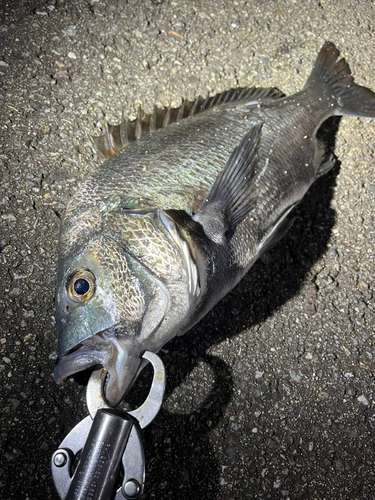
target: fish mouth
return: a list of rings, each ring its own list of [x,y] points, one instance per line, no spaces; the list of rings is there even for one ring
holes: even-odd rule
[[[54,370],[54,378],[57,384],[64,382],[68,378],[90,368],[100,365],[108,372],[103,394],[109,406],[116,406],[123,398],[130,389],[139,372],[143,365],[142,356],[145,349],[141,350],[137,345],[134,345],[134,338],[131,339],[125,335],[121,335],[111,330],[100,332],[79,344],[62,357]]]

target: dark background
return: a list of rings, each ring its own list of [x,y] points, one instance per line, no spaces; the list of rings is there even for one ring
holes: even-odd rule
[[[123,109],[130,116],[140,103],[147,112],[155,105],[164,106],[242,85],[275,86],[289,95],[302,88],[322,42],[331,39],[348,59],[357,82],[375,88],[374,3],[369,1],[185,1],[61,1],[2,1],[0,13],[0,222],[0,338],[1,418],[0,495],[2,499],[44,500],[57,499],[50,475],[50,456],[71,428],[86,415],[85,390],[72,380],[58,388],[51,377],[57,356],[54,298],[59,223],[67,201],[84,177],[95,169],[97,161],[89,137],[98,134],[106,120],[118,123]],[[258,262],[245,278],[192,332],[168,344],[162,352],[168,375],[167,393],[161,413],[144,434],[147,463],[146,499],[370,499],[375,497],[374,452],[374,288],[375,124],[370,121],[344,117],[338,129],[335,151],[340,160],[335,169],[316,183],[297,212],[296,222],[285,239],[272,251],[266,263]],[[147,376],[129,398],[134,405],[142,403],[147,391]]]

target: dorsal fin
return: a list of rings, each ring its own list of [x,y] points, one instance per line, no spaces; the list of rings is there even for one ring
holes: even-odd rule
[[[128,122],[123,113],[120,125],[107,124],[107,129],[104,134],[98,137],[92,137],[100,158],[105,159],[114,154],[129,143],[138,139],[147,134],[188,117],[192,116],[217,106],[231,102],[242,101],[253,101],[255,102],[271,100],[282,98],[284,94],[278,90],[273,88],[263,88],[241,88],[231,89],[207,98],[198,97],[195,101],[184,100],[179,108],[166,107],[161,109],[155,107],[151,114],[145,114],[139,106],[137,113],[137,119]]]

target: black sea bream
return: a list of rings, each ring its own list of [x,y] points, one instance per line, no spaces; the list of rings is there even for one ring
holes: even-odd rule
[[[311,75],[302,91],[288,98],[276,89],[236,89],[193,103],[187,103],[178,110],[157,111],[145,119],[111,129],[99,142],[108,155],[120,148],[127,135],[139,138],[111,156],[79,188],[67,208],[60,233],[57,297],[57,316],[60,361],[54,372],[57,383],[93,365],[102,365],[108,372],[104,395],[111,406],[117,404],[130,388],[142,364],[141,356],[146,350],[156,352],[174,336],[184,334],[236,285],[257,259],[283,235],[289,226],[289,215],[315,180],[329,170],[335,161],[315,134],[322,123],[333,115],[375,117],[375,93],[355,84],[345,59],[338,60],[339,52],[332,43],[326,42],[320,52]]]

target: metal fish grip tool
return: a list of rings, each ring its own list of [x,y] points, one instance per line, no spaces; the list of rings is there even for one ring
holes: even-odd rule
[[[102,390],[106,374],[105,370],[94,371],[88,383],[86,396],[88,409],[90,414],[73,428],[54,453],[51,460],[52,475],[57,492],[62,500],[136,500],[143,494],[145,478],[145,459],[140,430],[150,424],[160,410],[165,390],[165,369],[161,360],[156,354],[146,351],[142,357],[151,363],[154,371],[152,385],[146,401],[137,410],[126,412],[111,408],[106,404],[102,394]],[[115,484],[118,480],[121,468],[123,473],[122,485],[115,491]],[[76,468],[72,470],[79,453],[81,453]]]

